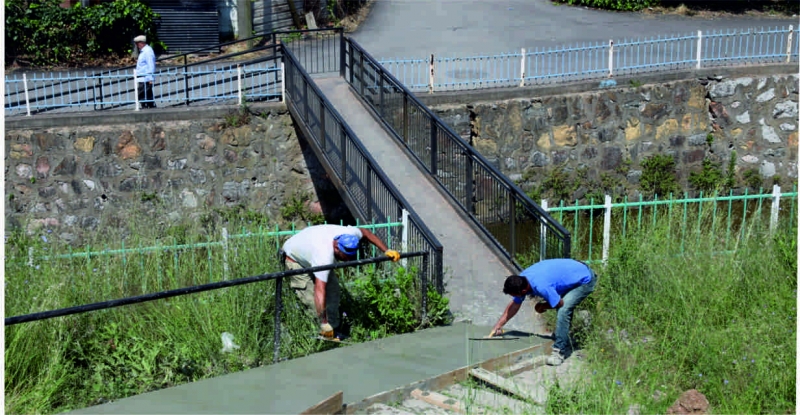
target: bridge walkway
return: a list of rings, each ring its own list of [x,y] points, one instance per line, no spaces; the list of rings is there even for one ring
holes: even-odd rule
[[[447,198],[385,129],[380,121],[352,90],[345,78],[337,77],[317,77],[314,81],[340,114],[388,177],[444,246],[445,294],[450,299],[451,309],[457,319],[470,319],[474,324],[492,326],[496,321],[511,298],[502,293],[502,286],[506,276],[516,271],[507,260],[496,253],[467,219],[451,205]],[[538,329],[538,319],[530,306],[526,307],[509,323],[509,327],[524,330]]]

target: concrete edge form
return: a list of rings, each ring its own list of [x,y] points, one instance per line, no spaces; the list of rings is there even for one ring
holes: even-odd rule
[[[744,76],[764,76],[794,74],[798,73],[798,64],[779,64],[777,65],[756,65],[736,67],[723,67],[696,69],[663,73],[640,74],[598,79],[568,83],[559,83],[548,85],[540,85],[460,91],[454,91],[436,92],[432,94],[424,92],[414,92],[415,97],[427,106],[463,105],[476,102],[497,101],[557,95],[570,94],[631,87],[631,81],[643,84],[667,83],[677,81],[719,76],[723,77]],[[617,82],[614,86],[601,88],[600,83],[611,79]]]
[[[401,401],[410,397],[412,392],[416,389],[421,389],[433,391],[444,389],[458,382],[466,381],[470,376],[470,371],[475,368],[480,368],[490,371],[501,371],[502,369],[514,367],[518,364],[512,361],[528,353],[535,352],[540,349],[547,353],[551,352],[552,340],[544,343],[530,347],[460,368],[440,375],[425,379],[374,395],[360,401],[344,404],[344,414],[354,414],[359,411],[363,411],[370,406],[377,403],[384,403]],[[537,367],[535,361],[530,367]]]

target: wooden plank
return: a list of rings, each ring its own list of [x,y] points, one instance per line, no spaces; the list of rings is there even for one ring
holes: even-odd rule
[[[438,393],[429,391],[425,392],[419,389],[416,389],[411,392],[411,397],[420,400],[447,410],[459,413],[464,413],[464,406],[461,402],[454,399]]]
[[[339,391],[315,405],[309,408],[299,415],[325,414],[340,414],[343,410],[343,392]]]
[[[506,392],[524,399],[539,405],[544,405],[544,402],[539,401],[525,389],[511,380],[503,377],[495,373],[482,368],[477,368],[470,370],[470,375],[476,378],[500,389]]]
[[[544,365],[547,358],[547,356],[539,356],[533,359],[528,359],[524,361],[498,370],[497,373],[502,376],[507,378],[514,376],[523,372],[529,371]]]
[[[552,342],[546,343],[533,346],[490,359],[475,365],[470,365],[439,375],[370,396],[360,401],[346,404],[345,413],[350,414],[366,410],[371,404],[401,401],[408,397],[414,389],[431,390],[442,390],[456,383],[466,381],[469,377],[469,370],[475,367],[479,367],[489,370],[496,370],[500,368],[510,366],[522,356],[533,353],[541,354],[546,347],[550,347]],[[290,100],[287,106],[293,105]]]

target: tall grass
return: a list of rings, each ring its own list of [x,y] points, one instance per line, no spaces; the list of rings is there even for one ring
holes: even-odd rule
[[[190,295],[10,326],[5,331],[5,410],[9,413],[52,413],[94,405],[148,391],[272,363],[276,282],[266,281]],[[6,317],[56,309],[206,283],[281,271],[276,252],[282,241],[271,237],[229,239],[228,254],[218,247],[152,251],[123,255],[56,258],[63,254],[157,245],[196,244],[219,239],[219,229],[199,221],[176,225],[154,223],[151,219],[130,217],[131,228],[121,232],[109,228],[80,250],[53,242],[46,231],[39,235],[11,234],[6,241],[5,281]],[[419,295],[413,272],[388,263],[378,266],[337,272],[345,285],[342,310],[351,312],[347,320],[355,342],[412,330],[420,324]],[[312,339],[318,328],[303,312],[291,289],[284,283],[279,359],[292,358],[338,346]],[[399,304],[388,307],[376,294],[397,289],[402,293]],[[447,306],[447,300],[432,294],[428,314],[439,316]],[[257,222],[228,224],[231,229],[267,232]],[[221,334],[231,333],[238,348],[223,352]],[[37,256],[48,255],[50,260],[28,262],[29,247]],[[354,311],[373,309],[377,309],[366,317]],[[372,281],[370,293],[360,280]],[[404,323],[380,329],[388,321]],[[380,309],[393,309],[394,314],[381,314]]]
[[[781,223],[772,235],[767,230],[767,224],[755,218],[735,238],[732,249],[725,236],[726,229],[706,216],[698,217],[700,226],[682,227],[683,217],[679,214],[614,240],[607,266],[595,265],[599,275],[596,290],[581,306],[593,314],[591,330],[576,334],[588,358],[587,374],[571,389],[551,389],[548,413],[625,413],[631,405],[639,405],[642,413],[664,413],[683,391],[695,388],[707,397],[714,413],[794,413],[796,377],[797,231],[793,217]],[[678,238],[679,232],[691,232],[691,238]]]

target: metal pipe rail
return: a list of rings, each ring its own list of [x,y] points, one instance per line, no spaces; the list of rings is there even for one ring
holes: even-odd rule
[[[554,257],[571,257],[571,234],[462,138],[423,104],[401,83],[376,60],[351,38],[343,38],[343,65],[340,73],[369,107],[374,111],[399,143],[405,147],[456,203],[516,267],[522,268],[517,259],[518,255],[537,255],[539,260]]]
[[[280,318],[282,307],[282,284],[283,278],[296,275],[377,263],[389,261],[389,257],[381,256],[366,259],[337,263],[325,266],[312,267],[298,270],[289,270],[277,273],[266,274],[187,287],[137,296],[47,311],[5,318],[5,327],[13,325],[100,310],[180,296],[263,281],[276,280],[275,298],[276,302],[274,321],[274,361],[277,362],[279,358],[280,336]],[[428,260],[429,253],[425,251],[419,251],[400,254],[401,259],[421,256],[424,263]],[[422,296],[422,307],[426,306],[427,291],[423,291]],[[425,315],[427,309],[423,308],[421,314]]]

